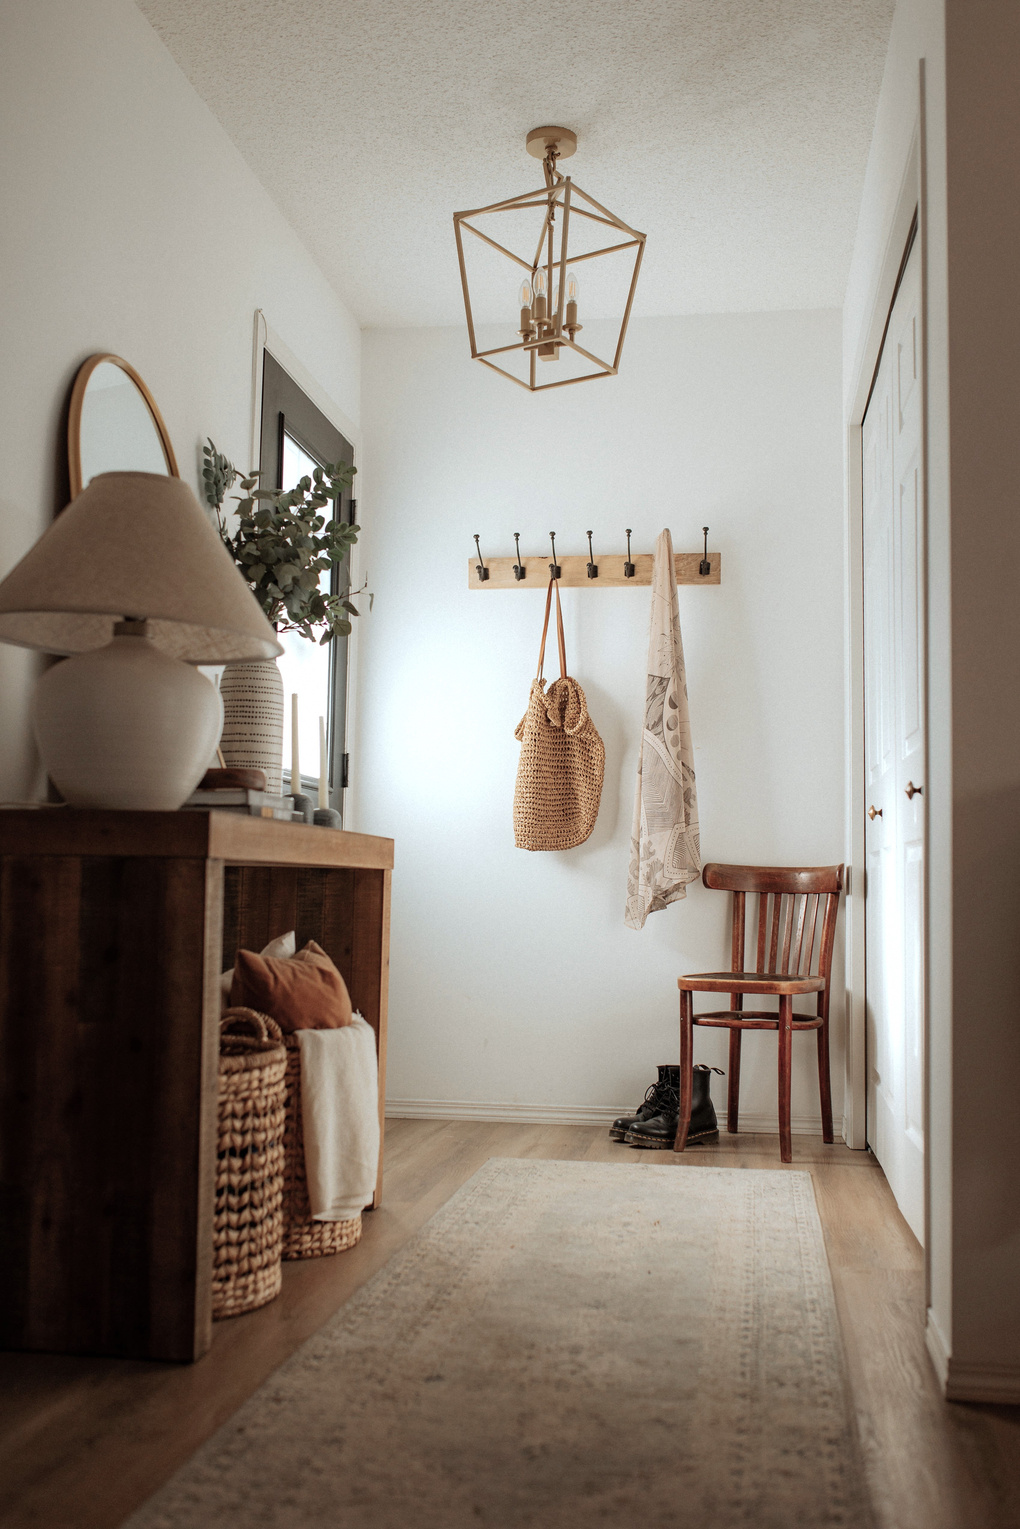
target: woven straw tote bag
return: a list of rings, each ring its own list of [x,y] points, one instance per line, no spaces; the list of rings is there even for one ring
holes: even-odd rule
[[[516,847],[533,851],[566,850],[586,841],[597,820],[604,774],[605,749],[589,715],[585,695],[577,681],[567,675],[564,634],[558,582],[550,578],[536,679],[532,681],[528,709],[514,733],[522,744],[514,800],[514,826]],[[543,667],[554,585],[561,675],[545,690]]]

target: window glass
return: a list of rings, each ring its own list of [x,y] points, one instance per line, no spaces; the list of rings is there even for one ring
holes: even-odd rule
[[[330,646],[322,646],[293,632],[280,632],[278,637],[285,650],[278,660],[285,693],[284,756],[285,775],[289,776],[292,755],[291,746],[292,694],[298,694],[299,719],[298,738],[302,779],[311,784],[317,783],[319,770],[319,717],[329,718]],[[281,486],[285,491],[294,487],[304,475],[310,476],[318,464],[284,429]],[[321,576],[320,585],[324,592],[329,593],[330,575],[328,571]],[[334,513],[331,507],[323,512],[327,520]]]

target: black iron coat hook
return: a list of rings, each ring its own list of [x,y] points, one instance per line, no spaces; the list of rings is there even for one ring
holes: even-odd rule
[[[632,532],[631,528],[627,528],[625,533],[627,538],[627,559],[624,564],[623,573],[625,578],[633,578],[636,573],[636,566],[631,560],[631,538]]]
[[[552,560],[549,565],[550,570],[550,574],[553,579],[560,579],[562,571],[561,566],[556,562],[555,541],[555,533],[549,533],[552,547]]]
[[[589,545],[589,560],[587,564],[587,577],[595,580],[598,576],[598,565],[594,562],[594,558],[592,546],[592,531],[590,530],[586,533]]]
[[[517,555],[513,569],[515,580],[520,581],[526,577],[526,568],[521,562],[519,548],[519,533],[514,533],[514,537]]]
[[[708,576],[711,572],[711,563],[708,558],[707,547],[707,539],[709,527],[703,527],[704,543],[704,550],[703,557],[699,564],[699,576]]]
[[[480,545],[479,534],[474,534],[479,561],[475,568],[480,582],[488,581],[490,576],[489,569],[485,566],[480,549]]]

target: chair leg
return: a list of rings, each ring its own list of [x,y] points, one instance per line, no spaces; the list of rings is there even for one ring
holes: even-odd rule
[[[817,1032],[819,1085],[823,1135],[823,1143],[832,1144],[834,1140],[832,1117],[830,1068],[827,1023],[827,1018]]]
[[[792,1163],[791,1119],[792,997],[782,995],[779,1002],[779,1025],[778,1030],[779,1052],[778,1062],[779,1082],[779,1097],[778,1101],[781,1159],[784,1163]]]
[[[680,991],[680,1108],[677,1132],[674,1144],[674,1152],[684,1152],[689,1129],[692,1107],[693,1071],[693,996],[690,992]]]
[[[728,1079],[727,1094],[727,1132],[738,1133],[739,1090],[742,1034],[740,1030],[730,1029],[729,1036]]]

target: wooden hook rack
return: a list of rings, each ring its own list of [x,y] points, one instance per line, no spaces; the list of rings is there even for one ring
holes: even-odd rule
[[[522,558],[483,558],[480,551],[468,563],[468,587],[474,590],[544,589],[549,581],[554,556],[561,587],[612,588],[648,586],[652,583],[653,553],[622,553],[567,556],[555,552],[554,539],[551,553]],[[704,552],[673,554],[677,585],[717,585],[721,583],[721,555],[707,550],[707,527]]]

